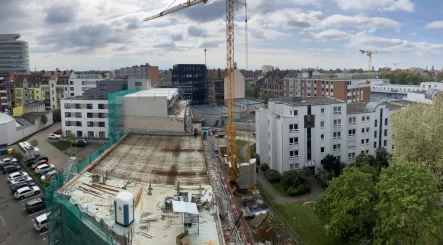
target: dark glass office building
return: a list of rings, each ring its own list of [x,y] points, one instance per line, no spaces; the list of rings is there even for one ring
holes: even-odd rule
[[[183,99],[190,100],[192,104],[197,105],[207,104],[207,83],[208,79],[206,66],[202,64],[178,64],[173,66],[172,77],[172,87],[179,88],[181,94]]]

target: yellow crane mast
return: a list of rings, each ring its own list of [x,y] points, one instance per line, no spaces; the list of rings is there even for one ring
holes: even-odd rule
[[[245,6],[246,2],[241,2],[238,0],[226,0],[226,59],[227,75],[226,73],[227,81],[227,97],[226,99],[228,111],[228,119],[226,127],[227,147],[228,158],[230,165],[230,178],[231,184],[238,186],[238,169],[239,161],[236,149],[236,127],[234,119],[235,119],[235,109],[234,105],[235,101],[234,76],[234,12],[235,4],[241,4]],[[208,0],[187,0],[187,2],[167,9],[155,15],[146,18],[142,21],[146,22],[183,9],[194,6],[201,3],[207,3]]]

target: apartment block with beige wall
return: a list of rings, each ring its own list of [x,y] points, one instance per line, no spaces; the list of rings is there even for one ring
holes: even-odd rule
[[[284,79],[284,94],[289,97],[296,96],[308,97],[315,96],[324,96],[333,97],[349,103],[358,102],[370,102],[370,81],[365,79],[343,80],[316,78],[294,77],[286,76]]]

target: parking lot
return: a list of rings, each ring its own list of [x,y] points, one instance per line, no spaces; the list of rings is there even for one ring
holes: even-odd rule
[[[16,200],[13,195],[9,184],[6,179],[6,175],[0,173],[0,245],[27,245],[31,244],[40,245],[47,244],[47,232],[40,232],[36,231],[33,225],[36,217],[42,214],[44,214],[45,210],[31,214],[24,211],[25,203],[37,197],[44,197],[42,189],[39,195],[26,198],[22,200]],[[0,156],[1,160],[7,156]]]

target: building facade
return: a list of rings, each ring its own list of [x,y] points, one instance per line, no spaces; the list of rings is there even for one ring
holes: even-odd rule
[[[207,74],[207,70],[205,65],[197,64],[179,64],[173,66],[172,77],[172,88],[178,88],[181,95],[185,100],[190,100],[192,104],[208,104],[207,89],[207,85],[208,79]]]
[[[116,69],[117,77],[122,78],[146,79],[150,79],[153,86],[157,85],[160,81],[159,72],[159,67],[157,66],[152,66],[148,63],[144,64],[146,65],[141,65],[139,66],[137,65],[130,67],[121,68],[117,70]]]
[[[62,129],[63,135],[66,138],[71,132],[78,138],[107,138],[109,126],[108,121],[108,99],[100,100],[86,100],[82,97],[72,97],[70,98],[65,98],[61,100]]]
[[[25,41],[18,41],[21,35],[17,34],[0,34],[0,73],[8,72],[16,74],[25,74],[30,72],[29,51],[28,43]]]
[[[328,97],[292,97],[288,98],[271,99],[268,104],[268,110],[262,109],[256,112],[256,130],[257,152],[259,153],[261,162],[268,163],[270,167],[282,173],[286,171],[306,167],[314,169],[321,167],[321,160],[328,154],[333,155],[348,164],[353,163],[358,155],[363,153],[373,155],[379,146],[385,148],[388,152],[392,152],[394,147],[389,140],[391,130],[389,118],[393,113],[410,104],[406,101],[377,102],[363,103],[351,103]]]

